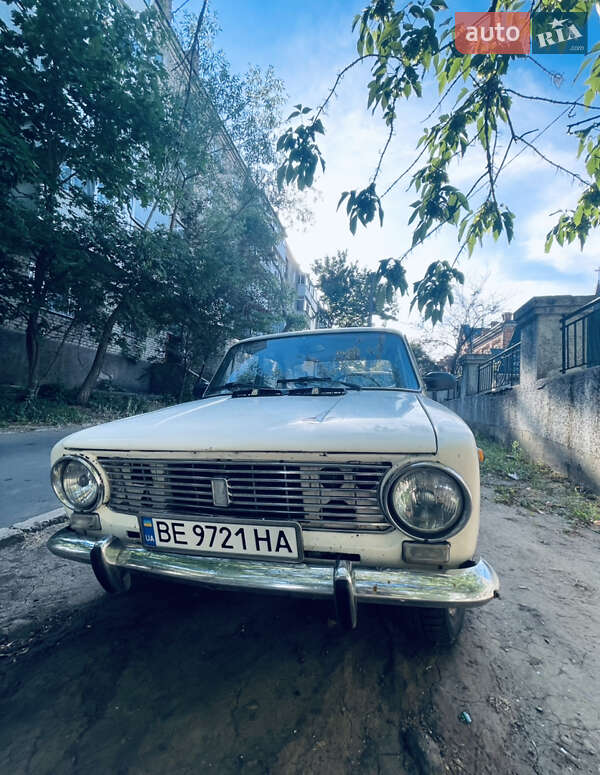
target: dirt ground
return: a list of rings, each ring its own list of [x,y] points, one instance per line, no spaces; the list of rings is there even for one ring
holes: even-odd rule
[[[600,535],[587,528],[572,528],[559,514],[536,514],[494,502],[494,490],[483,488],[481,551],[501,577],[501,598],[469,613],[461,639],[453,650],[425,649],[418,641],[409,610],[362,606],[357,631],[347,634],[336,626],[331,605],[309,601],[205,591],[146,581],[130,596],[109,599],[98,587],[89,568],[54,558],[44,546],[54,528],[29,536],[22,544],[0,548],[0,682],[0,772],[13,774],[112,773],[185,775],[210,772],[284,775],[370,773],[381,775],[428,773],[556,774],[600,772],[600,670],[597,663],[600,638]],[[459,720],[464,710],[472,723]]]

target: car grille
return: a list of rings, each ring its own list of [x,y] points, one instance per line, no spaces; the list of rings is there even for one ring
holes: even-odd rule
[[[176,515],[196,517],[217,515],[235,518],[289,520],[299,521],[303,526],[323,529],[382,530],[390,527],[378,503],[378,488],[383,475],[392,467],[390,463],[352,464],[295,463],[275,461],[228,461],[218,460],[202,461],[100,457],[99,462],[106,472],[110,485],[110,505],[114,510],[139,515]],[[229,506],[214,506],[211,479],[227,479]]]

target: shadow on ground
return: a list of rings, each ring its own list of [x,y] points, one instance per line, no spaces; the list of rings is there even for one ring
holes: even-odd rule
[[[420,643],[410,610],[359,605],[359,630],[346,634],[335,625],[332,604],[297,599],[214,592],[144,580],[133,594],[119,598],[103,596],[88,567],[59,559],[48,552],[44,544],[54,528],[30,535],[18,545],[4,547],[0,553],[0,772],[15,775],[195,774],[307,775],[600,775],[600,679],[596,655],[600,633],[599,534],[569,524],[554,512],[536,513],[493,502],[494,493],[484,488],[481,550],[501,577],[501,599],[468,613],[464,631],[453,650],[427,649]]]
[[[286,598],[199,591],[190,587],[140,580],[133,595],[93,601],[53,628],[19,660],[19,670],[6,670],[0,714],[5,720],[0,733],[0,762],[4,772],[61,773],[89,772],[136,773],[216,773],[369,772],[420,772],[419,753],[409,754],[404,737],[413,720],[425,711],[437,671],[430,668],[431,655],[418,645],[410,611],[363,606],[359,631],[346,634],[335,625],[331,604]]]

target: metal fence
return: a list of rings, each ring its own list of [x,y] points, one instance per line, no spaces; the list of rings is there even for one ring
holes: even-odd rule
[[[600,296],[585,305],[562,317],[562,372],[578,367],[587,367],[600,365]]]
[[[503,387],[507,387],[519,384],[520,378],[520,365],[521,343],[519,342],[504,350],[479,366],[478,373],[478,393],[492,391]]]

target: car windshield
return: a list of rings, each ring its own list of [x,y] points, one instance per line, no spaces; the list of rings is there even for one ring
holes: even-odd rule
[[[420,386],[404,341],[399,335],[384,332],[366,331],[364,333],[350,332],[336,332],[290,336],[243,342],[231,348],[207,390],[206,395],[263,388],[285,391],[317,387],[337,387],[345,389],[399,389],[418,390]]]

